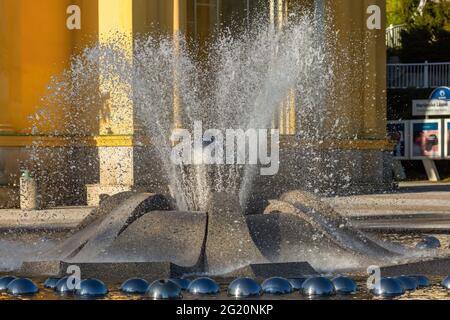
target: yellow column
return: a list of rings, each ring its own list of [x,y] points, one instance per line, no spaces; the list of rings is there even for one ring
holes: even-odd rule
[[[335,0],[326,0],[327,6],[327,11],[332,13],[326,32],[336,34],[336,39],[331,39],[330,50],[330,55],[334,64],[333,66],[334,78],[339,80],[333,83],[331,95],[328,99],[334,105],[334,109],[330,111],[330,117],[325,119],[326,127],[332,128],[335,123],[336,119],[339,119],[339,135],[341,139],[352,139],[359,134],[359,127],[361,127],[362,110],[361,95],[361,87],[363,80],[361,69],[363,61],[361,48],[361,28],[360,24],[362,16],[362,10],[361,1]]]
[[[348,148],[381,150],[387,146],[385,139],[386,89],[385,77],[386,57],[384,38],[384,24],[380,30],[369,30],[367,26],[367,20],[369,16],[366,9],[371,5],[379,5],[384,23],[385,1],[381,0],[365,0],[361,1],[345,0],[326,0],[328,11],[332,13],[328,32],[337,33],[337,37],[331,45],[330,51],[334,61],[334,75],[336,80],[333,85],[333,92],[329,99],[333,99],[334,113],[330,115],[326,121],[327,127],[332,127],[335,120],[339,118],[339,135],[341,139],[347,139],[349,143],[342,142],[344,147]],[[353,141],[357,136],[359,141]]]
[[[182,128],[182,120],[180,100],[179,94],[178,81],[178,71],[176,66],[174,70],[173,97],[174,101],[173,102],[173,120],[174,128]],[[179,35],[180,29],[180,0],[173,0],[173,25],[174,45],[174,49],[176,50],[175,54],[178,56],[180,48],[179,49],[180,43]]]
[[[337,38],[331,49],[336,66],[334,71],[336,79],[342,79],[342,81],[335,83],[333,99],[336,106],[335,115],[330,117],[330,127],[335,119],[341,119],[340,124],[343,135],[352,140],[356,135],[361,139],[384,139],[385,133],[385,123],[386,103],[385,94],[386,84],[385,80],[386,70],[386,50],[384,42],[384,29],[378,30],[368,30],[367,25],[368,14],[366,9],[371,5],[377,5],[381,8],[382,18],[385,14],[385,0],[366,0],[362,1],[344,0],[327,0],[327,4],[332,14],[332,23],[329,32],[339,31]],[[383,17],[382,26],[386,23]]]
[[[381,29],[370,30],[366,28],[365,37],[365,58],[367,62],[365,66],[365,84],[363,97],[364,113],[363,123],[364,121],[363,136],[372,139],[385,139],[386,133],[386,110],[387,106],[386,101],[386,45],[385,39],[386,11],[386,1],[382,0],[363,0],[365,8],[373,4],[377,5],[381,8],[382,18],[382,24]]]
[[[60,73],[66,66],[72,51],[72,38],[70,32],[66,27],[66,10],[70,3],[70,0],[46,0],[45,2],[30,0],[0,0],[0,12],[1,18],[0,41],[6,45],[3,49],[1,63],[2,69],[0,77],[1,81],[0,98],[1,107],[9,116],[8,120],[18,133],[29,134],[32,126],[30,118],[41,105],[41,99],[47,92],[47,86],[52,76]],[[55,111],[56,120],[52,123],[39,128],[41,133],[56,130],[58,131],[64,127],[62,112]]]
[[[129,63],[132,64],[133,40],[133,0],[98,0],[98,16],[99,42],[107,45],[112,44],[116,45],[118,49],[123,51],[129,58]],[[123,84],[123,90],[105,80],[106,74],[100,74],[100,90],[104,98],[104,103],[101,110],[100,135],[129,135],[133,134],[133,105],[127,94],[130,89],[127,84]],[[99,72],[104,72],[104,69]]]
[[[14,21],[10,15],[14,10],[13,6],[17,6],[19,3],[10,1],[0,0],[0,13],[3,13],[0,20],[0,135],[11,133],[13,131],[10,117],[11,113],[10,106],[10,89],[11,85],[10,70],[10,61],[12,53],[10,44],[11,38],[9,35],[12,29],[14,29]]]

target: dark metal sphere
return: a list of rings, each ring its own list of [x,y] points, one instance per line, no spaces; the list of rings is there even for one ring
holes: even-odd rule
[[[431,284],[430,280],[425,276],[415,276],[413,277],[417,280],[418,288],[422,288],[429,287]]]
[[[447,289],[450,289],[450,276],[447,276],[441,283],[442,286]]]
[[[233,297],[242,298],[260,296],[262,292],[262,287],[254,280],[250,278],[238,278],[231,283],[228,288],[228,295]]]
[[[416,278],[408,276],[400,276],[395,278],[397,280],[398,280],[406,292],[407,291],[413,291],[417,290],[418,284],[418,282]]]
[[[167,300],[180,299],[182,296],[181,289],[178,285],[171,281],[167,280],[157,280],[152,283],[145,294],[149,296],[154,299],[161,300]]]
[[[62,278],[57,278],[51,277],[47,279],[44,284],[44,287],[48,289],[55,289],[58,282]]]
[[[39,292],[39,290],[35,283],[32,280],[24,278],[18,278],[20,279],[16,279],[9,283],[7,290],[8,293],[14,295],[33,295]]]
[[[126,281],[121,285],[120,290],[125,293],[130,294],[145,294],[149,288],[149,284],[146,280],[138,278],[133,278],[135,279],[130,279]]]
[[[97,279],[87,279],[80,282],[80,288],[76,290],[76,294],[80,296],[87,297],[100,297],[104,296],[108,294],[108,290],[105,284],[101,281]]]
[[[334,295],[335,293],[335,289],[332,281],[325,277],[313,277],[308,279],[303,283],[302,290],[303,294],[307,296],[327,296]]]
[[[220,288],[218,284],[213,280],[209,278],[205,277],[204,277],[196,279],[189,284],[188,290],[191,294],[210,295],[218,294],[220,292]]]
[[[389,297],[396,297],[404,294],[405,290],[404,289],[399,281],[393,278],[381,278],[379,286],[376,286],[372,291],[372,293],[378,296]]]
[[[288,279],[289,282],[293,288],[293,290],[298,291],[302,290],[303,283],[308,279],[306,278],[292,278]]]
[[[188,279],[180,278],[170,278],[172,279],[168,279],[178,285],[182,290],[187,290],[189,286],[190,282]]]
[[[75,293],[75,289],[73,289],[69,288],[69,281],[68,283],[69,277],[64,277],[58,281],[54,289],[54,290],[60,294],[71,294]]]
[[[357,285],[355,281],[348,277],[342,276],[338,276],[333,279],[332,282],[334,286],[337,293],[346,295],[347,294],[353,294],[357,292]]]
[[[417,242],[416,248],[419,249],[424,250],[437,249],[441,247],[441,245],[440,241],[436,237],[430,236],[425,236],[418,244]]]
[[[9,283],[18,278],[13,276],[5,276],[0,278],[0,292],[2,291],[6,291],[9,284]]]
[[[289,294],[293,292],[293,288],[289,281],[287,279],[279,277],[274,277],[272,278],[266,279],[261,285],[264,293],[278,295]]]

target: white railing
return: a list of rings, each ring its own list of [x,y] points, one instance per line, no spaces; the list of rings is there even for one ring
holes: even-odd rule
[[[386,30],[386,44],[388,48],[398,48],[402,46],[401,37],[401,32],[404,28],[404,25],[390,25]]]
[[[441,86],[450,86],[450,62],[446,63],[432,63],[424,62],[426,63],[408,64],[387,64],[387,87],[391,89],[408,88],[435,88]]]

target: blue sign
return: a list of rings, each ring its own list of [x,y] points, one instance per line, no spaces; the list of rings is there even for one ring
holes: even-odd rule
[[[414,126],[414,131],[425,131],[438,130],[439,128],[439,124],[436,122],[432,123],[415,123]]]
[[[432,100],[445,100],[450,101],[450,88],[448,87],[438,87],[432,92],[429,99]]]

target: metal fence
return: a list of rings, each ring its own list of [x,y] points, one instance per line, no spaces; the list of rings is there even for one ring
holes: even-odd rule
[[[441,86],[450,86],[450,62],[446,63],[426,63],[410,64],[387,64],[387,87],[391,89],[406,88],[435,88]]]

